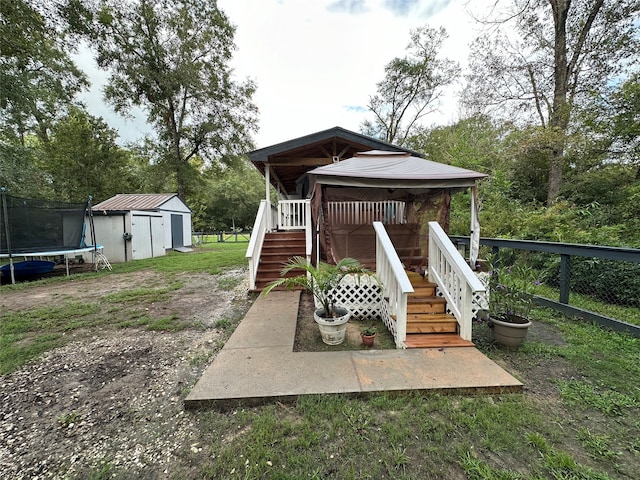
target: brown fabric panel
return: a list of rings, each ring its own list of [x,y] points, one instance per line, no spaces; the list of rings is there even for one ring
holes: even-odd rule
[[[418,192],[405,189],[366,188],[350,187],[335,187],[316,184],[312,198],[312,215],[315,223],[319,225],[319,233],[321,246],[328,262],[335,264],[342,258],[349,257],[355,258],[371,268],[375,268],[375,232],[371,224],[357,225],[334,224],[327,214],[327,202],[332,201],[368,201],[397,200],[406,202],[406,215],[408,223],[396,225],[386,224],[385,227],[406,268],[426,267],[428,251],[428,221],[438,221],[445,231],[449,232],[451,192],[447,189],[436,189]]]
[[[331,225],[330,241],[332,257],[339,258],[349,257],[354,258],[364,265],[371,269],[376,269],[376,244],[375,231],[372,225]],[[426,259],[428,244],[420,234],[420,224],[395,224],[384,226],[402,262],[407,269],[426,265]]]

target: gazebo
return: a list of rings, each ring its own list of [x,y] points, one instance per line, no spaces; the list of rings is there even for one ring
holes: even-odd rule
[[[383,286],[382,296],[373,301],[371,292],[355,292],[352,285],[341,300],[352,299],[351,308],[382,317],[401,349],[410,345],[407,339],[407,303],[416,292],[406,272],[413,270],[427,275],[436,295],[454,324],[416,327],[419,333],[454,333],[466,342],[471,340],[471,320],[475,311],[474,303],[485,289],[447,237],[451,194],[470,189],[475,200],[476,184],[485,174],[425,160],[419,153],[336,127],[331,129],[251,152],[248,157],[265,176],[266,194],[258,213],[247,255],[249,261],[251,287],[257,290],[279,274],[282,265],[291,255],[304,255],[311,261],[324,260],[334,262],[346,256],[354,257],[375,270]],[[472,248],[469,263],[475,264],[479,231],[475,201],[471,209]],[[271,187],[275,187],[279,198],[277,206],[271,206]]]

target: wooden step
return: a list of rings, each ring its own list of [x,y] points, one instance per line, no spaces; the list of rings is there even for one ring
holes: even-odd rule
[[[413,285],[414,293],[408,295],[410,297],[435,296],[435,292],[436,288],[435,284],[431,285]]]
[[[286,231],[284,232],[270,232],[265,234],[265,241],[287,241],[304,240],[306,239],[306,235],[304,231]]]
[[[291,248],[304,249],[306,244],[305,239],[297,240],[282,240],[278,239],[266,240],[263,244],[262,250],[284,249]]]
[[[264,241],[256,275],[256,291],[260,291],[264,289],[266,285],[275,280],[281,278],[282,269],[288,264],[292,257],[297,256],[305,257],[306,251],[306,235],[304,231],[281,231],[279,232],[270,232],[265,235]],[[296,269],[289,272],[285,275],[288,277],[296,276],[305,272],[302,270]]]
[[[414,334],[408,335],[405,344],[407,348],[437,348],[460,347],[472,347],[474,346],[473,342],[461,339],[459,335],[455,334]]]
[[[409,297],[407,300],[407,315],[412,314],[431,314],[446,313],[446,301],[441,297],[436,297],[414,298]]]
[[[407,333],[457,333],[458,329],[457,321],[454,316],[446,314],[408,314],[406,328]]]

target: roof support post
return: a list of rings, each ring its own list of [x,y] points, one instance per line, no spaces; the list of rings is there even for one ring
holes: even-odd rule
[[[479,219],[479,207],[477,193],[477,186],[475,185],[471,187],[471,202],[470,241],[469,264],[472,269],[476,269],[475,268],[479,252],[480,228]]]
[[[272,231],[271,220],[271,213],[270,190],[270,171],[271,169],[269,163],[265,163],[265,195],[267,209],[268,209],[266,217],[266,231]]]

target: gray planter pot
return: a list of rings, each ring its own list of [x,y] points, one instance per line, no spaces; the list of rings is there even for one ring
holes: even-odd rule
[[[320,315],[324,313],[323,309],[314,310],[314,319],[319,326],[320,332],[324,343],[330,345],[338,345],[344,342],[346,328],[346,324],[350,317],[351,312],[344,308],[336,307],[336,313],[340,316],[325,318]]]
[[[496,342],[504,346],[511,348],[517,348],[524,342],[529,328],[532,324],[528,319],[525,323],[516,323],[508,322],[491,317],[489,318],[493,326],[493,334]]]

